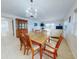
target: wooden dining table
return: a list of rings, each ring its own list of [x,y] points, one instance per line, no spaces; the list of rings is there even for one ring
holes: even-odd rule
[[[36,45],[40,46],[40,59],[42,59],[42,54],[43,50],[42,52],[43,46],[45,43],[47,39],[47,35],[45,35],[42,33],[37,33],[31,32],[30,31],[29,36],[31,39],[33,43],[34,44],[38,44]]]

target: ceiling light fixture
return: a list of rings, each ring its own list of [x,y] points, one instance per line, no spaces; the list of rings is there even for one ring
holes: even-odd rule
[[[33,0],[30,0],[30,4],[28,9],[26,10],[26,14],[30,15],[28,16],[30,17],[34,17],[34,19],[37,15],[37,9],[33,7],[33,2],[34,4]]]

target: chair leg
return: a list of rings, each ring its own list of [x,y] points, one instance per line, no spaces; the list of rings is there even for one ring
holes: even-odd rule
[[[24,56],[26,52],[26,47],[24,45]]]
[[[54,59],[56,59],[57,55],[57,51],[55,51],[54,55]]]
[[[22,42],[20,45],[20,50],[22,50]]]
[[[54,59],[56,59],[56,55],[54,53]]]
[[[58,56],[57,52],[56,51],[56,56]]]
[[[27,50],[27,54],[28,56],[29,49],[28,47]]]

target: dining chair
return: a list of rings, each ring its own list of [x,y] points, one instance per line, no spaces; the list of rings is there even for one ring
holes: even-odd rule
[[[57,55],[57,52],[61,43],[63,39],[63,37],[64,36],[60,35],[59,40],[53,45],[52,43],[48,42],[46,43],[43,51],[44,54],[49,55],[47,56],[54,58],[52,59],[56,59]]]
[[[34,53],[35,51],[39,51],[39,49],[40,47],[36,45],[32,44],[32,42],[28,34],[25,34],[21,33],[21,38],[23,42],[24,48],[24,56],[26,52],[27,49],[27,55],[30,49],[32,53],[32,59],[34,59],[34,55],[38,52]]]
[[[28,32],[21,30],[19,32],[19,36],[20,46],[20,50],[22,50],[23,44],[24,43],[22,39],[23,39],[21,33],[25,34],[26,33]]]

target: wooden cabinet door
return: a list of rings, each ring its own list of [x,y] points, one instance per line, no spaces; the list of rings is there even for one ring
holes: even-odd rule
[[[19,33],[21,32],[28,33],[28,28],[27,27],[28,23],[27,25],[27,20],[16,18],[16,36],[19,37]]]

